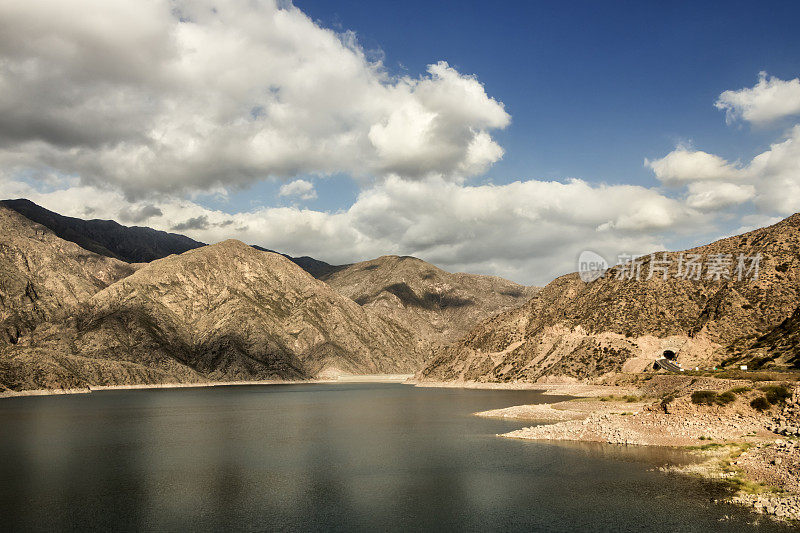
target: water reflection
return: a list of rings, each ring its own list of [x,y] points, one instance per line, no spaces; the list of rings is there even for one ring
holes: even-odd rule
[[[679,450],[572,443],[540,443],[496,438],[495,434],[522,427],[518,422],[472,417],[471,412],[545,400],[538,392],[425,389],[383,384],[333,384],[138,391],[110,391],[70,397],[15,398],[0,402],[0,513],[7,530],[119,529],[130,530],[294,530],[325,529],[368,530],[528,530],[703,531],[782,530],[773,524],[751,525],[753,518],[740,510],[710,503],[720,489],[702,481],[664,475],[653,470],[666,462],[691,460]]]

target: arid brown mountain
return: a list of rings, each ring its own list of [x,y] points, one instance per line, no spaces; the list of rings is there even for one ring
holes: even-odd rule
[[[75,243],[85,249],[101,255],[118,259],[130,263],[147,262],[173,254],[177,254],[206,245],[183,235],[155,230],[147,227],[128,227],[111,220],[85,220],[78,218],[64,216],[46,209],[26,199],[2,200],[0,204],[19,213],[27,218],[48,228],[61,238]]]
[[[88,303],[77,324],[78,338],[83,347],[81,354],[101,357],[108,351],[127,354],[126,359],[137,361],[152,357],[151,367],[176,360],[209,377],[216,379],[246,379],[274,377],[301,378],[333,371],[358,373],[409,372],[421,362],[421,355],[408,348],[410,332],[395,327],[368,313],[279,254],[258,251],[238,241],[230,240],[151,263],[127,278],[96,294]]]
[[[560,277],[545,287],[529,304],[480,323],[463,339],[441,350],[419,374],[422,379],[447,380],[487,380],[492,381],[535,380],[548,376],[588,377],[611,371],[644,369],[665,349],[675,350],[685,366],[709,366],[725,360],[728,364],[747,362],[763,365],[796,364],[797,360],[779,351],[784,329],[795,327],[792,318],[800,301],[800,213],[777,224],[687,251],[682,255],[699,254],[705,264],[700,280],[677,277],[681,253],[656,254],[656,263],[647,255],[640,264],[641,280],[627,279],[631,265],[614,267],[593,283],[583,283],[576,273]],[[735,271],[740,253],[747,258],[761,254],[758,279],[746,276],[739,281]],[[732,263],[727,265],[731,279],[709,277],[707,266],[716,254],[730,254]],[[752,348],[765,342],[779,350],[757,358]],[[668,267],[666,281],[658,267]],[[656,276],[646,280],[652,266]],[[745,260],[745,268],[752,266],[752,261]]]
[[[126,263],[89,252],[73,243],[60,239],[48,229],[0,205],[0,345],[17,343],[20,338],[30,333],[39,322],[64,317],[80,302],[84,301],[110,284],[134,272],[134,267]]]
[[[537,288],[523,286],[498,277],[459,273],[452,274],[414,257],[384,256],[377,259],[345,266],[321,278],[339,293],[350,298],[371,312],[412,330],[420,349],[427,350],[435,346],[455,341],[481,320],[505,310],[521,305],[535,295]]]
[[[411,372],[421,365],[423,354],[414,349],[411,331],[371,314],[280,255],[257,250],[238,241],[227,241],[154,261],[139,268],[86,251],[2,207],[0,225],[5,245],[0,251],[3,279],[2,307],[4,330],[11,332],[0,349],[0,386],[9,389],[81,387],[91,384],[115,384],[280,378],[297,379],[340,372],[355,373]]]
[[[756,368],[776,362],[800,369],[800,307],[798,307],[792,315],[774,329],[754,341],[745,342],[743,346],[734,346],[729,349],[729,357],[726,361],[730,363],[749,363]]]

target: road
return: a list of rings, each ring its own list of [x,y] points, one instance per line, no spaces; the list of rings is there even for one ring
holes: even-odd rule
[[[681,372],[682,370],[678,364],[673,361],[669,360],[665,358],[660,358],[655,361],[660,367],[668,371],[675,372]]]

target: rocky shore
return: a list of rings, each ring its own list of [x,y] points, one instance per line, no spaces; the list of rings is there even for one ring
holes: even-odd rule
[[[800,394],[797,388],[786,383],[737,381],[683,376],[657,376],[648,382],[639,384],[637,396],[602,396],[591,399],[578,399],[546,405],[519,406],[477,413],[483,416],[529,420],[538,424],[501,435],[506,438],[595,442],[623,445],[667,446],[691,447],[698,455],[698,462],[688,466],[668,467],[668,471],[720,480],[731,487],[735,494],[730,500],[755,511],[782,520],[800,521],[800,439],[795,438],[800,427]]]
[[[661,446],[697,446],[712,441],[747,441],[760,438],[768,438],[770,434],[758,416],[724,416],[714,413],[697,413],[691,417],[660,412],[652,405],[632,405],[622,402],[609,402],[594,412],[586,413],[583,419],[548,425],[533,426],[505,434],[504,437],[540,440],[568,440],[617,444]]]
[[[752,494],[743,493],[736,496],[733,501],[750,506],[758,512],[786,519],[800,520],[800,442],[795,440],[777,439],[773,442],[759,444],[745,451],[732,462],[732,466],[742,472],[745,479],[754,481],[770,489]]]
[[[566,401],[549,404],[524,405],[480,412],[475,414],[483,417],[512,419],[536,421],[541,423],[550,422],[560,422],[574,420],[585,420],[593,416],[617,414],[622,415],[640,411],[646,404],[634,396],[621,397],[611,396],[597,397]],[[555,426],[538,426],[544,428],[551,428]]]

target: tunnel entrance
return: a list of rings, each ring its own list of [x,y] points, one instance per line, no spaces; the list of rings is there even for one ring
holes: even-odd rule
[[[675,360],[677,356],[677,354],[672,350],[665,350],[663,353],[663,357],[668,360]]]

